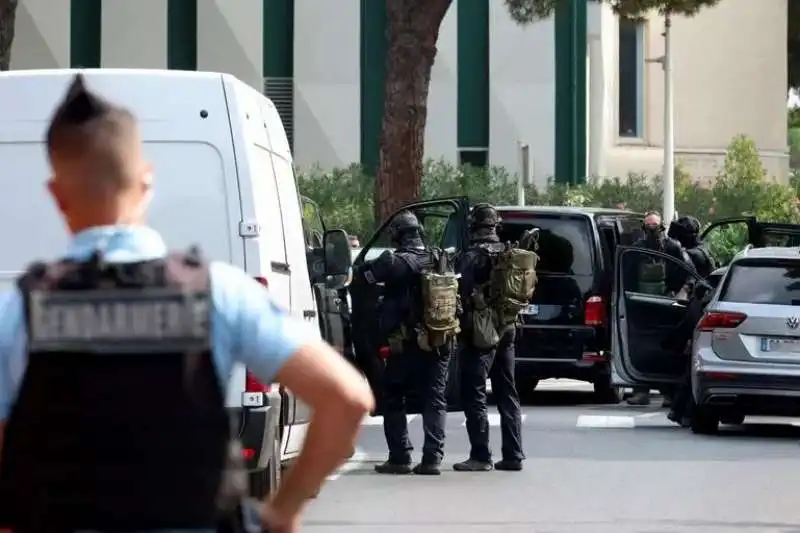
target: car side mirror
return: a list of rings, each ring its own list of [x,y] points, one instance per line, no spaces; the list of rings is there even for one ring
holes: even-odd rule
[[[323,239],[325,275],[332,277],[344,277],[345,279],[349,276],[352,265],[352,254],[348,235],[344,230],[338,229],[326,231]]]

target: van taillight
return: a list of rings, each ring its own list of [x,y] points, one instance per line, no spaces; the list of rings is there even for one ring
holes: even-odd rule
[[[254,279],[262,285],[268,288],[268,281],[265,277],[261,276],[256,276]]]
[[[246,373],[245,392],[250,393],[265,393],[270,392],[271,388],[269,385],[265,385],[256,378],[249,371]]]
[[[742,313],[734,312],[720,312],[710,311],[705,314],[697,325],[698,331],[712,331],[716,329],[731,329],[737,327],[747,319],[747,315]]]
[[[606,316],[605,306],[602,297],[598,296],[591,296],[586,300],[584,311],[585,325],[590,326],[601,326],[605,324]]]

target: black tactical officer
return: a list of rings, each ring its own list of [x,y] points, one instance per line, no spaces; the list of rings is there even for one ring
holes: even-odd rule
[[[703,277],[708,277],[717,267],[717,263],[705,244],[700,241],[699,237],[700,223],[696,218],[689,216],[684,216],[671,223],[668,235],[681,243],[698,273]],[[694,327],[701,317],[707,303],[711,296],[711,292],[704,287],[696,286],[689,303],[686,318],[674,336],[678,350],[688,346]],[[693,399],[691,389],[691,359],[685,351],[687,368],[682,382],[676,393],[674,403],[667,418],[685,427],[690,425],[693,408]]]
[[[672,263],[658,260],[652,261],[644,259],[637,264],[637,272],[629,272],[625,274],[627,279],[637,278],[640,292],[657,294],[662,296],[677,294],[684,286],[687,280],[685,270]],[[646,213],[643,226],[644,236],[635,242],[632,246],[663,252],[686,264],[692,264],[690,259],[680,242],[666,235],[666,229],[658,212],[652,211]],[[636,387],[633,394],[628,400],[629,405],[648,405],[650,401],[649,389],[645,387]],[[671,403],[671,391],[663,391],[665,395],[664,407],[669,407]]]
[[[701,242],[699,237],[700,225],[699,221],[695,217],[689,216],[683,216],[672,222],[669,227],[668,236],[681,244],[685,250],[691,262],[699,274],[704,278],[709,276],[717,267],[716,261],[705,244]]]
[[[389,452],[388,461],[375,467],[376,472],[388,474],[408,474],[439,475],[444,452],[445,426],[447,410],[446,393],[447,372],[450,352],[446,347],[423,350],[420,346],[416,332],[422,317],[421,273],[435,268],[434,254],[425,245],[422,238],[422,227],[414,214],[407,211],[395,216],[389,227],[394,250],[387,250],[375,260],[364,265],[359,273],[367,283],[384,283],[384,294],[379,313],[379,327],[382,338],[388,339],[391,353],[387,360],[384,376],[384,430]],[[405,403],[411,389],[420,389],[424,404],[422,413],[424,437],[422,462],[412,469],[410,465],[413,447],[408,436]]]
[[[460,285],[461,299],[464,310],[459,347],[459,360],[462,402],[471,449],[469,459],[453,466],[456,471],[490,471],[493,467],[502,470],[521,470],[524,457],[521,439],[521,409],[518,392],[515,385],[515,343],[516,325],[512,324],[497,332],[497,342],[495,347],[480,347],[476,345],[474,315],[477,297],[484,298],[483,289],[489,281],[493,266],[492,257],[502,252],[506,246],[499,241],[496,229],[501,220],[495,208],[487,204],[479,204],[473,208],[470,218],[470,248],[457,260],[456,269],[461,275]],[[492,389],[501,419],[502,447],[502,460],[492,465],[492,453],[489,447],[489,431],[486,383],[487,378],[491,379]]]

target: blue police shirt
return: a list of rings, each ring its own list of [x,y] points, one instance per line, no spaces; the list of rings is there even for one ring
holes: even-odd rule
[[[224,263],[213,262],[210,266],[212,293],[211,331],[216,370],[224,388],[227,384],[235,362],[242,363],[263,382],[269,383],[283,364],[303,343],[320,335],[308,324],[286,314],[273,304],[266,289],[240,269]],[[142,226],[105,226],[88,229],[75,235],[65,257],[80,260],[89,258],[95,250],[101,249],[107,262],[117,263],[151,260],[165,257],[168,252],[165,242],[155,230]],[[17,288],[0,294],[0,404],[0,420],[6,420],[16,397],[26,366],[26,345],[22,298]]]

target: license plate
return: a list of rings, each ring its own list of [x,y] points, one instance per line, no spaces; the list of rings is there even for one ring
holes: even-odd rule
[[[520,311],[520,314],[525,315],[538,315],[539,313],[539,309],[538,305],[530,304],[529,304],[526,308]]]
[[[785,352],[800,353],[800,338],[761,338],[761,352]]]
[[[260,392],[256,393],[242,393],[242,407],[264,407],[264,394]]]

